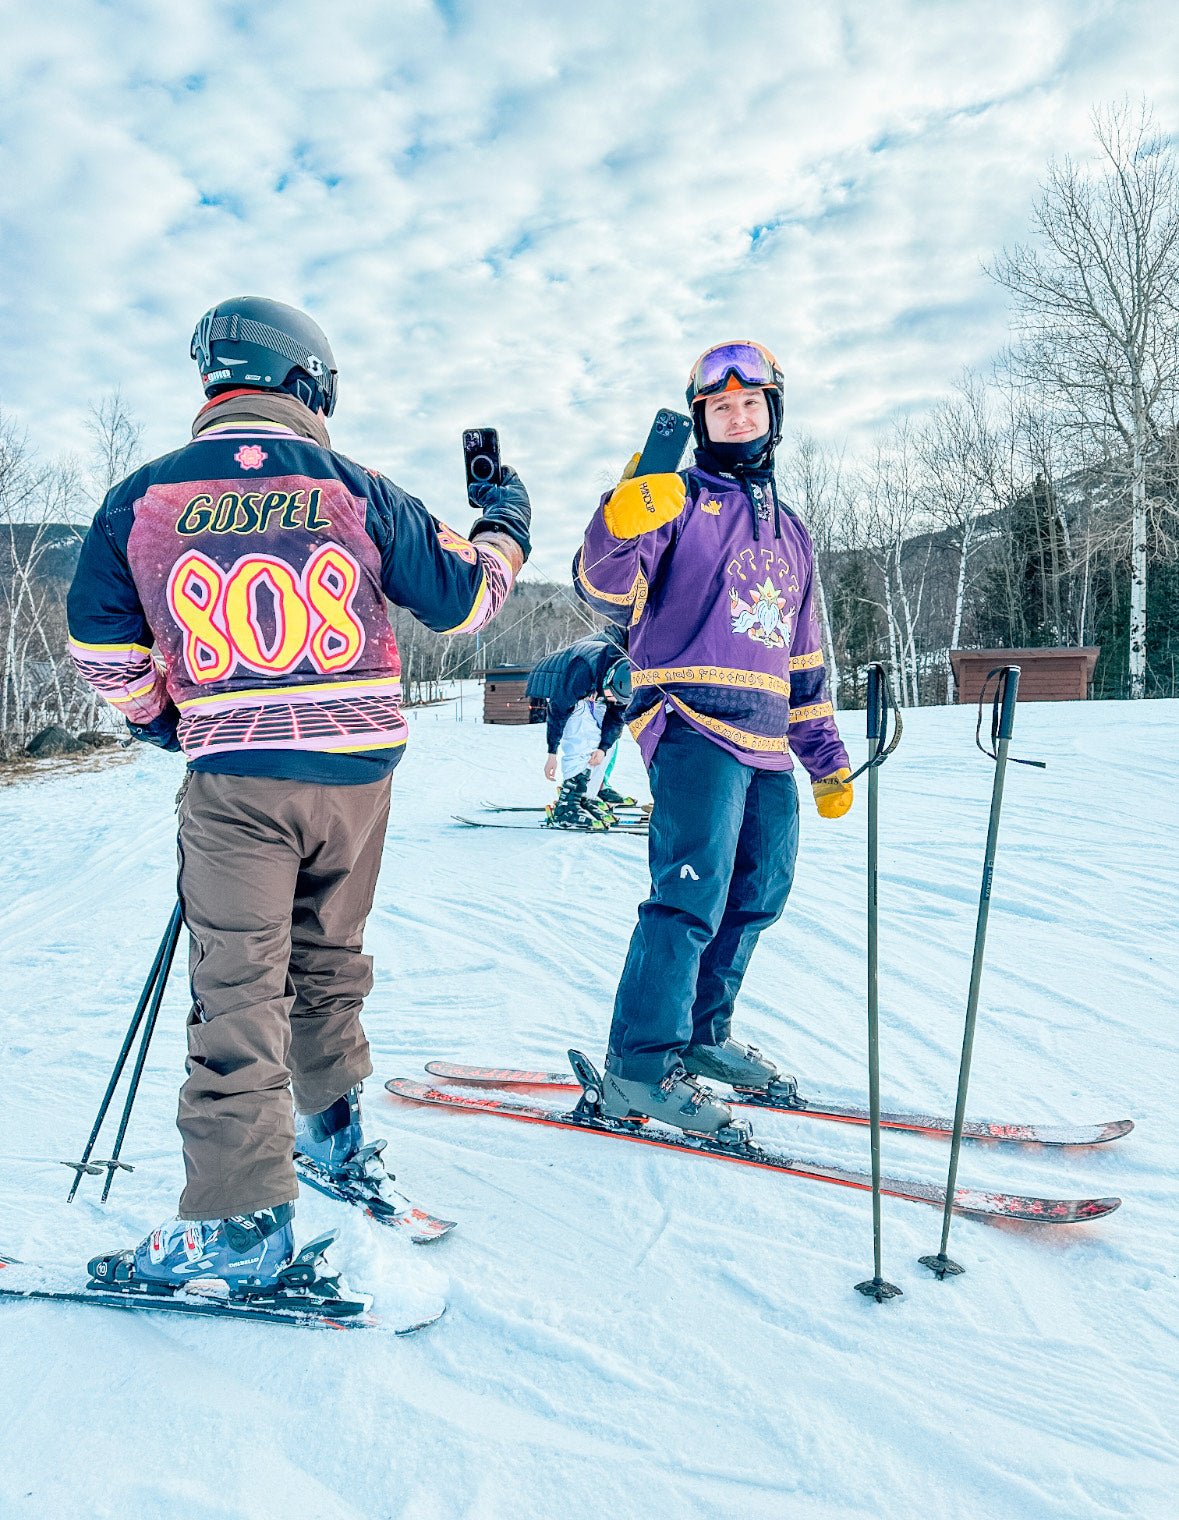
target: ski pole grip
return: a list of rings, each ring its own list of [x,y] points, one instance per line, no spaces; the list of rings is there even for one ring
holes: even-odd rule
[[[867,738],[869,742],[878,741],[880,737],[881,721],[881,697],[883,674],[883,667],[878,664],[873,664],[868,667],[866,704],[867,710]]]
[[[1004,668],[1001,715],[999,719],[998,738],[1010,740],[1012,736],[1015,710],[1017,704],[1020,667],[1015,664]]]

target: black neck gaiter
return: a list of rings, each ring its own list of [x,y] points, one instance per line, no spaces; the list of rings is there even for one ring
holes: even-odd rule
[[[734,475],[742,477],[752,473],[772,472],[774,446],[771,432],[767,432],[757,438],[743,442],[718,442],[710,440],[695,451],[698,467],[709,470],[715,466],[718,473]]]
[[[696,466],[709,473],[734,476],[742,483],[750,502],[754,540],[760,540],[760,523],[763,517],[768,520],[772,509],[775,538],[780,534],[779,505],[773,483],[774,443],[772,433],[768,432],[757,438],[741,443],[716,442],[709,440],[706,446],[696,448]]]

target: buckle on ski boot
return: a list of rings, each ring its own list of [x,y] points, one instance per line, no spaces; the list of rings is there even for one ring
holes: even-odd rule
[[[90,1260],[87,1270],[94,1286],[103,1287],[130,1282],[133,1276],[134,1250],[122,1250],[98,1256]]]
[[[116,1293],[141,1297],[172,1297],[176,1290],[173,1285],[136,1277],[134,1271],[134,1249],[127,1249],[102,1255],[91,1259],[87,1267],[89,1279],[86,1285],[87,1289],[99,1292]]]

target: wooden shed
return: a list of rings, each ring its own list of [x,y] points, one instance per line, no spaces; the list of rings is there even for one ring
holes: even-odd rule
[[[483,719],[488,724],[527,724],[533,721],[532,704],[526,693],[527,680],[531,672],[531,667],[503,666],[487,671],[485,681]]]
[[[977,704],[986,675],[996,667],[1014,665],[1020,666],[1019,700],[1024,701],[1085,700],[1100,651],[1099,646],[1065,648],[1054,647],[975,650],[951,650],[950,657],[960,704]]]

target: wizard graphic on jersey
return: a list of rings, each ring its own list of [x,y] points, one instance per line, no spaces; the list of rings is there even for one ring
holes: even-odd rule
[[[732,631],[737,634],[747,633],[750,638],[763,643],[768,648],[785,648],[790,640],[790,615],[785,613],[785,601],[768,575],[764,583],[753,588],[749,603],[743,601],[735,587],[730,588]]]

